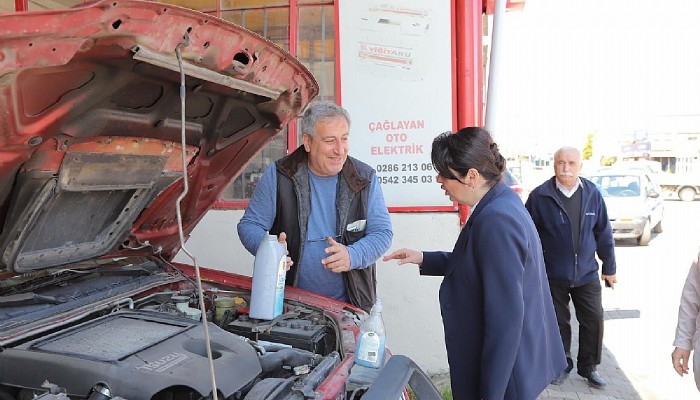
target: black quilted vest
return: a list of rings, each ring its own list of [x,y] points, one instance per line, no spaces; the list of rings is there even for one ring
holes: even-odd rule
[[[276,216],[270,234],[286,232],[289,255],[295,263],[288,272],[286,278],[286,285],[296,286],[298,275],[297,265],[303,253],[311,202],[310,195],[310,184],[308,174],[308,155],[304,148],[301,146],[292,153],[276,162],[277,174],[277,205]],[[341,235],[340,244],[349,245],[365,236],[365,232],[348,232],[346,228],[348,224],[361,219],[367,219],[367,204],[373,169],[369,166],[349,156],[341,171],[338,183],[336,199],[337,213],[337,231]],[[347,294],[351,304],[369,312],[376,299],[376,278],[375,263],[361,269],[354,269],[343,273]]]

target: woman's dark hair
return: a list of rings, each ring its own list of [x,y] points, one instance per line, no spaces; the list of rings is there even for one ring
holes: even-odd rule
[[[481,174],[488,183],[488,187],[492,187],[501,180],[506,166],[506,160],[500,153],[489,132],[483,128],[475,127],[466,127],[454,133],[446,131],[435,138],[432,145],[431,158],[434,168],[442,177],[459,180],[466,175],[469,169],[474,168]],[[460,176],[456,176],[451,170],[455,171]]]

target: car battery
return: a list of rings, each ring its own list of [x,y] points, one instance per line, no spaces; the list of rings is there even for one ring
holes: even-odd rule
[[[226,325],[226,330],[255,341],[265,341],[286,344],[301,349],[324,355],[327,355],[326,334],[326,327],[308,320],[298,319],[287,319],[276,322],[270,326],[271,321],[253,319],[244,315]]]

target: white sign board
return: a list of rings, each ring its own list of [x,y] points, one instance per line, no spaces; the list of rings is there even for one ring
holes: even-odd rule
[[[433,138],[440,133],[453,130],[453,104],[451,18],[451,1],[441,0],[340,0],[339,5],[339,23],[341,103],[351,113],[350,154],[375,168],[382,186],[387,205],[391,208],[425,209],[454,206],[436,181],[430,157]]]

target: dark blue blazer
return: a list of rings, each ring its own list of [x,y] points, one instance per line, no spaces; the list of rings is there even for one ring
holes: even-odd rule
[[[440,290],[440,301],[454,400],[485,399],[492,400],[511,399],[534,400],[567,365],[548,284],[540,241],[534,225],[520,198],[506,184],[498,183],[482,199],[473,210],[460,234],[452,252],[425,252],[421,271],[423,275],[444,275]]]

